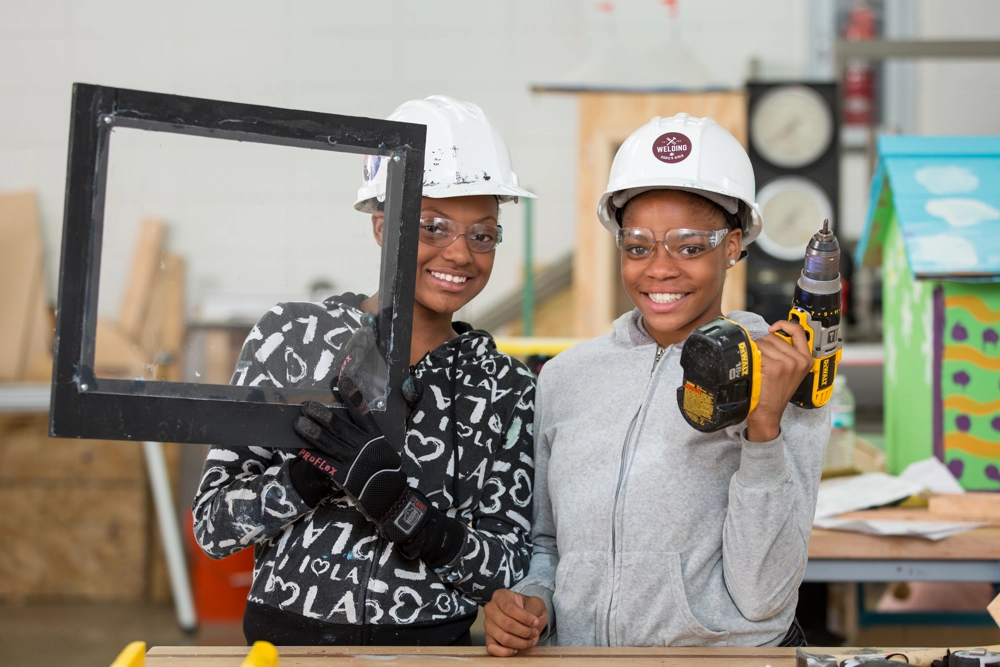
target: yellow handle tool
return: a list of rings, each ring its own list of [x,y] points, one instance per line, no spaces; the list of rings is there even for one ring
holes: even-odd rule
[[[271,643],[264,641],[256,641],[247,656],[242,663],[240,667],[278,667],[279,662],[279,658],[277,650]]]
[[[111,667],[145,667],[146,644],[142,641],[136,641],[128,644],[111,665]]]

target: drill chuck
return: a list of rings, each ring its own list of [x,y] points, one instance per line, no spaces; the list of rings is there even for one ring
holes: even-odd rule
[[[825,220],[823,228],[812,237],[806,249],[805,265],[801,275],[809,281],[820,282],[839,281],[840,250],[838,240],[829,230],[829,220]]]

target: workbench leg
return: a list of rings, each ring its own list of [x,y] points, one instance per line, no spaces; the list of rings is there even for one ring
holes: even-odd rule
[[[196,630],[197,624],[180,527],[173,501],[162,443],[146,441],[143,445],[145,459],[164,550],[178,622],[181,628],[186,631]]]

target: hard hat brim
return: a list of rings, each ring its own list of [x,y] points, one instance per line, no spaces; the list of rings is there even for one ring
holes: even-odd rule
[[[421,195],[425,197],[440,199],[446,198],[483,195],[488,196],[496,196],[501,204],[512,201],[516,203],[520,197],[536,199],[536,195],[522,188],[505,184],[489,185],[485,182],[478,184],[458,184],[424,187]],[[378,197],[367,197],[356,200],[354,207],[358,212],[373,213],[377,210]]]
[[[628,189],[646,189],[650,190],[661,189],[686,191],[696,194],[703,192],[710,192],[731,197],[745,204],[746,216],[739,216],[743,233],[741,247],[747,247],[756,239],[760,232],[762,225],[762,219],[757,205],[742,198],[738,194],[726,191],[699,187],[689,181],[678,181],[672,184],[668,179],[659,178],[631,183]],[[600,221],[605,228],[613,234],[617,233],[619,226],[615,217],[611,200],[613,195],[619,190],[609,190],[603,194],[599,201],[597,213]]]

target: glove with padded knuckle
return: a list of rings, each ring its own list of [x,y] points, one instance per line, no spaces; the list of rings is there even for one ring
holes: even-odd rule
[[[316,402],[305,402],[294,427],[299,435],[316,450],[302,449],[298,456],[330,476],[334,484],[344,492],[367,519],[373,522],[382,536],[396,544],[402,554],[411,559],[420,558],[433,567],[445,565],[457,555],[465,539],[464,527],[458,519],[449,518],[430,504],[422,493],[408,485],[400,454],[387,440],[372,415],[357,383],[347,372],[351,367],[351,359],[346,359],[342,367],[345,372],[334,382],[347,411],[333,409]],[[359,342],[358,349],[365,347]]]

